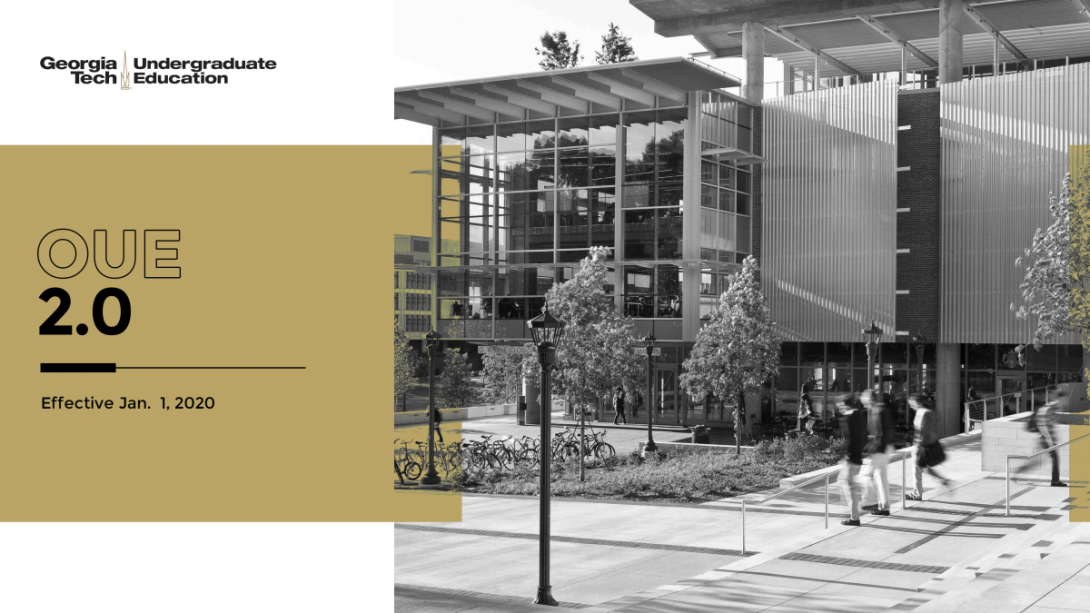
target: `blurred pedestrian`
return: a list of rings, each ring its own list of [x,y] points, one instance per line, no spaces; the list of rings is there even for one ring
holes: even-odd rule
[[[637,390],[635,399],[633,405],[633,417],[636,418],[638,417],[638,411],[641,406],[643,401],[642,394]]]
[[[1065,394],[1062,388],[1056,387],[1055,392],[1055,399],[1030,412],[1026,425],[1026,429],[1039,435],[1039,443],[1042,450],[1048,449],[1058,443],[1053,426],[1055,419],[1055,412],[1060,404],[1060,400]],[[1067,487],[1067,484],[1060,480],[1060,463],[1059,456],[1056,450],[1052,449],[1049,453],[1052,465],[1050,486],[1055,487]],[[1016,474],[1023,472],[1029,467],[1028,463],[1016,470]]]
[[[888,467],[889,458],[893,451],[892,437],[893,433],[893,421],[889,408],[881,399],[881,395],[868,389],[862,394],[861,399],[867,410],[867,419],[868,439],[863,467],[860,474],[867,487],[866,499],[870,499],[870,490],[874,488],[877,499],[872,515],[886,516],[890,514]]]
[[[799,405],[797,417],[797,426],[795,431],[801,434],[804,428],[804,424],[807,417],[812,411],[812,407],[810,407],[810,392],[814,390],[816,385],[816,379],[811,375],[803,384],[799,396]]]
[[[843,526],[860,526],[860,507],[861,497],[859,477],[863,461],[864,450],[867,443],[867,419],[866,412],[855,405],[855,399],[847,396],[838,406],[838,413],[842,416],[843,433],[847,441],[847,452],[842,462],[838,482],[843,490],[842,498],[849,503],[849,519],[842,521]]]
[[[625,415],[625,394],[622,388],[618,387],[616,391],[614,403],[616,414],[613,424],[617,425],[619,420],[623,421],[626,426],[627,422]]]
[[[912,394],[907,401],[915,414],[914,424],[915,434],[914,442],[916,449],[914,454],[915,466],[915,475],[914,490],[906,495],[907,500],[922,500],[924,489],[922,479],[925,470],[935,477],[941,480],[944,487],[948,487],[952,481],[936,471],[934,467],[945,461],[945,452],[939,440],[936,417],[930,401],[920,394]]]

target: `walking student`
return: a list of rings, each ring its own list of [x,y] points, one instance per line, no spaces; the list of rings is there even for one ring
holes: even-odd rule
[[[1038,433],[1041,450],[1047,449],[1058,443],[1053,426],[1055,419],[1054,413],[1064,393],[1063,388],[1056,388],[1056,399],[1031,412],[1026,425],[1027,430]],[[1055,487],[1065,487],[1068,485],[1060,480],[1060,462],[1058,452],[1054,449],[1049,452],[1052,465],[1050,486]],[[1031,465],[1027,463],[1017,469],[1016,474],[1023,472]]]
[[[948,487],[952,481],[936,471],[934,467],[945,461],[945,452],[938,438],[937,422],[933,408],[930,401],[920,394],[914,394],[909,397],[908,402],[915,415],[914,424],[915,435],[914,442],[916,447],[915,456],[915,490],[906,494],[906,499],[919,501],[923,499],[923,474],[925,470],[935,477],[941,480],[944,487]]]
[[[618,387],[616,391],[614,402],[616,414],[613,424],[617,426],[619,419],[627,426],[627,421],[625,415],[625,394],[622,388]]]
[[[838,482],[841,486],[843,499],[847,501],[849,506],[849,519],[842,521],[842,525],[851,526],[860,526],[860,508],[861,498],[860,485],[858,480],[863,462],[863,455],[867,440],[867,421],[866,412],[856,407],[854,399],[844,399],[838,406],[838,411],[842,418],[842,422],[847,443],[847,453],[842,463]]]
[[[440,443],[442,443],[443,439],[441,431],[439,427],[442,421],[442,412],[437,408],[433,408],[434,418],[434,429],[435,433],[438,437]]]
[[[892,416],[887,405],[881,401],[881,396],[869,389],[862,394],[861,399],[867,410],[868,441],[866,450],[867,456],[860,474],[867,487],[866,499],[870,499],[870,490],[874,488],[878,503],[871,514],[887,517],[890,513],[888,466],[889,458],[893,451],[892,437],[893,433],[893,425]]]

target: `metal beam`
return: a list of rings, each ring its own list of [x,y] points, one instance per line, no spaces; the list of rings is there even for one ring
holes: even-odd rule
[[[522,88],[538,93],[546,101],[577,112],[583,114],[589,113],[589,105],[586,101],[525,80],[518,80],[517,85]]]
[[[404,96],[395,95],[395,102],[411,108],[418,113],[434,117],[458,124],[466,124],[466,118],[464,115],[451,111],[443,107],[434,105],[418,100]]]
[[[830,55],[808,42],[800,38],[794,34],[779,27],[771,26],[766,26],[766,29],[776,35],[790,43],[804,50],[812,53],[844,72],[858,76],[863,76],[858,71]]]
[[[980,13],[979,9],[965,5],[963,9],[965,13],[987,32],[991,34],[993,38],[1019,60],[1028,60],[1029,58],[1015,46],[996,28]]]
[[[603,105],[620,111],[621,106],[621,99],[615,96],[562,77],[552,77],[551,79],[555,84],[572,90],[579,99]]]
[[[687,95],[685,91],[666,84],[644,75],[632,69],[622,68],[621,74],[631,79],[640,81],[645,91],[652,93],[661,97],[667,98],[680,104],[684,104],[687,100]]]
[[[495,114],[487,109],[480,108],[472,104],[457,101],[447,97],[428,91],[417,90],[417,94],[421,97],[438,103],[448,110],[463,114],[486,122],[493,123],[496,121]]]
[[[617,96],[652,107],[655,107],[655,95],[643,90],[594,73],[588,72],[585,76],[594,81],[603,84],[609,87],[611,93]]]
[[[1084,18],[1088,22],[1090,22],[1090,1],[1086,0],[1070,0],[1075,4],[1076,8]]]
[[[395,102],[395,119],[403,119],[436,127],[441,123],[439,118],[419,113],[411,108]]]
[[[875,18],[869,16],[859,15],[858,19],[870,26],[891,41],[900,45],[903,49],[928,66],[932,68],[938,68],[938,62],[917,48],[888,26]]]
[[[455,87],[450,88],[452,94],[471,99],[480,107],[485,108],[502,115],[518,119],[523,119],[525,114],[525,108],[511,103],[493,98],[471,91]]]
[[[512,104],[534,111],[548,115],[556,116],[557,110],[555,105],[522,93],[517,92],[487,83],[482,85],[482,88],[491,93],[503,96]]]

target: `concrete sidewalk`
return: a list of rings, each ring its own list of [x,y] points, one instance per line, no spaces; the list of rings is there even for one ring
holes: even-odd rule
[[[1065,528],[1068,490],[1025,483],[1012,486],[1012,518],[1003,517],[1004,480],[981,470],[979,441],[950,449],[945,471],[956,483],[949,489],[930,489],[923,500],[900,507],[901,463],[889,465],[894,512],[890,517],[864,516],[862,528],[847,528],[838,523],[844,511],[838,489],[831,488],[829,529],[824,528],[825,491],[820,483],[787,494],[766,505],[748,505],[745,521],[746,555],[742,553],[742,512],[737,498],[695,506],[553,499],[551,583],[554,597],[569,607],[601,611],[695,611],[706,610],[773,611],[886,611],[913,599],[920,604],[946,595],[934,586],[949,573],[964,573],[966,566],[994,551],[1009,549],[1028,535]],[[399,611],[531,611],[537,584],[538,499],[534,498],[464,495],[462,523],[396,525],[396,594]]]

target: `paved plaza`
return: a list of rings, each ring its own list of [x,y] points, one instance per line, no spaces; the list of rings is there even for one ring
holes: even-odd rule
[[[829,527],[825,528],[825,492],[821,483],[794,491],[765,505],[749,504],[745,518],[745,555],[742,551],[742,512],[739,498],[696,505],[679,505],[552,499],[552,594],[564,607],[596,611],[868,611],[1024,611],[1036,613],[1090,609],[1090,527],[1068,522],[1067,508],[1080,490],[1047,487],[1047,482],[1031,480],[1012,484],[1011,518],[1004,516],[1004,478],[980,470],[980,438],[962,436],[950,442],[946,471],[955,481],[948,490],[928,479],[925,500],[901,508],[901,462],[890,463],[892,514],[888,517],[865,515],[859,529],[839,525],[846,511],[837,488],[831,488]],[[532,611],[537,582],[538,498],[464,495],[462,523],[396,524],[396,605],[399,611]],[[463,423],[465,437],[536,431],[507,417]],[[642,432],[611,428],[607,436],[620,449],[642,440]],[[753,502],[773,492],[747,495]]]

